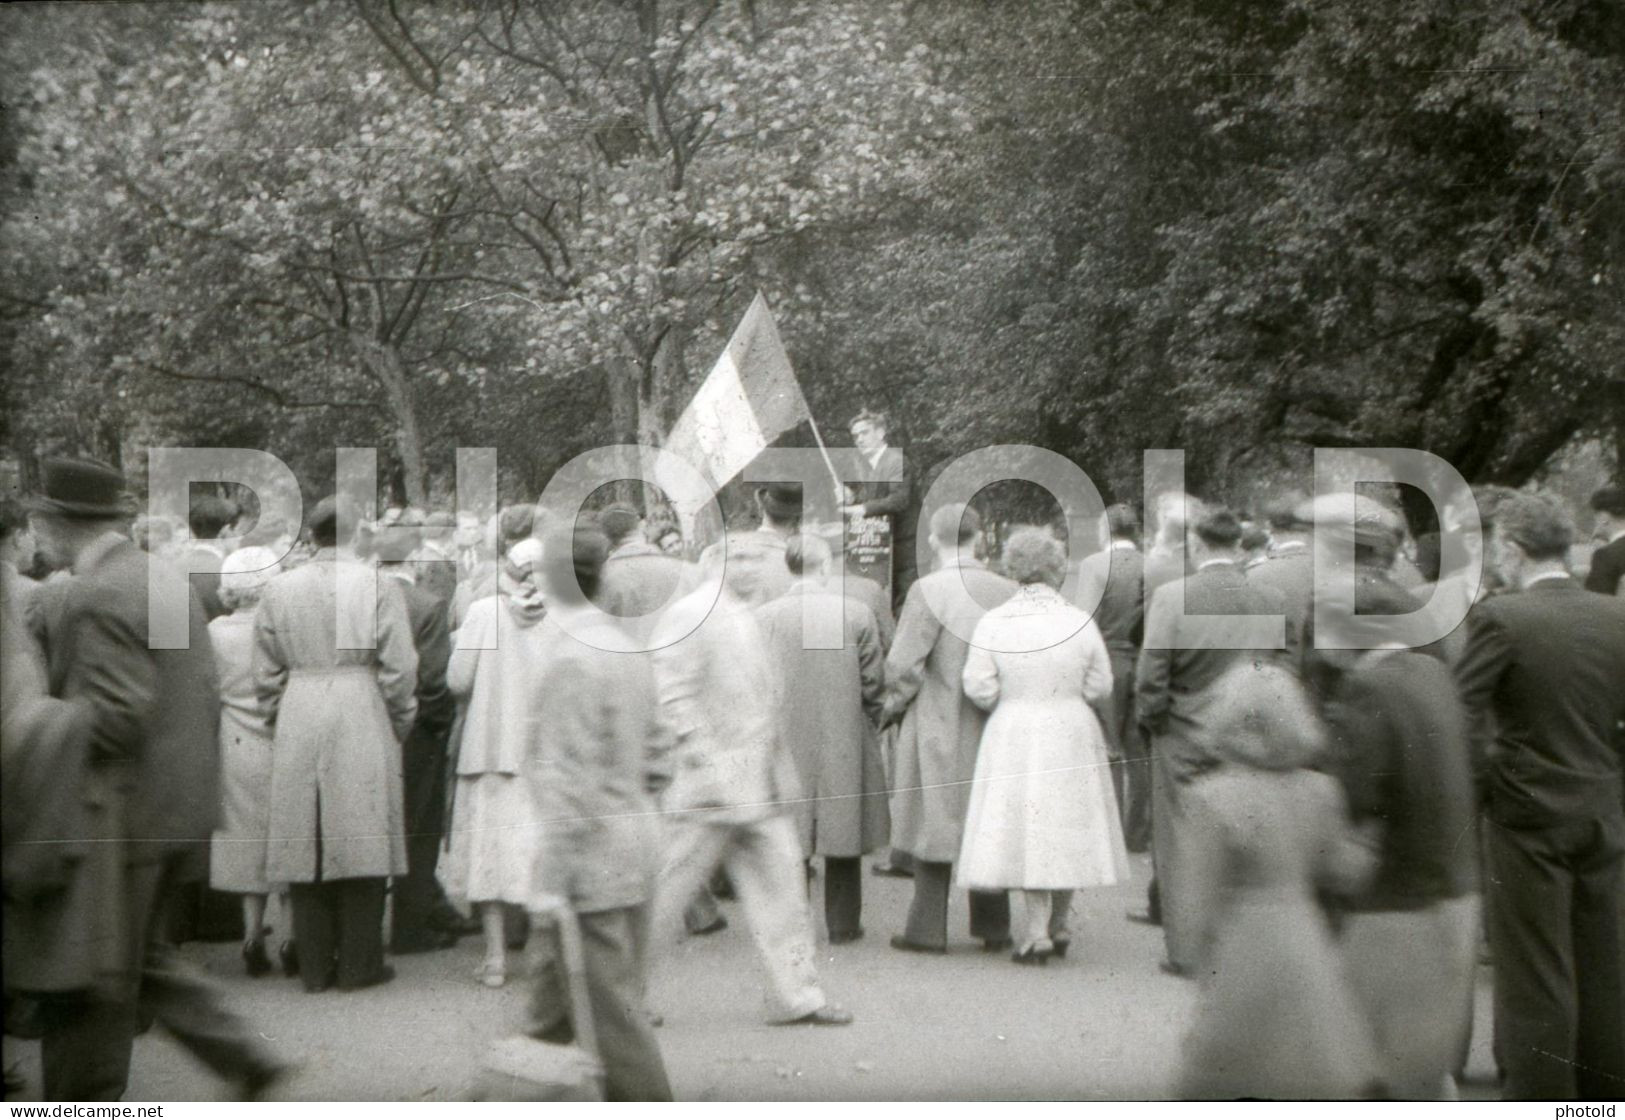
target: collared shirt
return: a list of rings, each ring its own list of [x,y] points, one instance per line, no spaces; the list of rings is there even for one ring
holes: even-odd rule
[[[1556,580],[1568,580],[1572,578],[1570,574],[1566,572],[1554,571],[1542,573],[1532,577],[1523,583],[1523,588],[1527,589],[1541,582]]]
[[[1202,562],[1196,570],[1201,571],[1218,566],[1235,566],[1237,562],[1233,559],[1223,558],[1215,558]]]
[[[1307,547],[1306,543],[1301,541],[1285,541],[1271,544],[1268,555],[1272,558],[1279,557],[1305,551]]]
[[[1113,540],[1110,546],[1111,551],[1138,551],[1137,547],[1132,541],[1124,540]]]
[[[868,461],[872,470],[877,470],[880,460],[888,449],[888,445],[883,443],[871,453],[865,453],[865,457]]]
[[[401,582],[415,586],[417,576],[410,569],[394,566],[389,566],[384,569],[384,574]]]
[[[1613,533],[1608,539],[1607,544],[1613,544],[1625,538],[1625,527],[1622,527]]]

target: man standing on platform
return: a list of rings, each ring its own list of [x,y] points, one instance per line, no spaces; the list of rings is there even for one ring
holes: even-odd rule
[[[900,608],[915,577],[916,523],[918,512],[912,501],[912,492],[902,451],[887,445],[887,419],[880,413],[864,409],[851,421],[850,430],[856,452],[855,464],[859,481],[843,488],[841,509],[844,514],[887,518],[892,530],[892,577],[891,598],[894,609]]]
[[[1113,759],[1112,776],[1120,811],[1126,846],[1130,852],[1145,852],[1151,844],[1151,783],[1149,751],[1134,711],[1134,667],[1144,633],[1144,559],[1136,545],[1140,527],[1133,507],[1119,503],[1105,510],[1105,524],[1109,538],[1108,548],[1084,558],[1080,564],[1080,593],[1085,601],[1099,601],[1094,614],[1109,653],[1113,678],[1113,720],[1108,730]]]
[[[1228,669],[1240,660],[1274,654],[1234,647],[1224,619],[1204,616],[1280,614],[1283,606],[1278,592],[1250,586],[1239,564],[1241,524],[1233,512],[1220,508],[1205,513],[1195,523],[1186,543],[1195,570],[1192,574],[1156,589],[1147,611],[1144,642],[1136,670],[1137,716],[1152,745],[1154,867],[1167,953],[1162,970],[1175,975],[1190,975],[1201,961],[1205,906],[1217,884],[1200,881],[1192,872],[1196,856],[1183,794],[1192,782],[1219,764],[1206,740],[1209,712],[1219,695],[1217,687]]]
[[[1469,638],[1455,673],[1470,715],[1493,717],[1494,740],[1474,752],[1488,763],[1484,817],[1490,943],[1495,962],[1494,1023],[1505,1098],[1548,1100],[1614,1098],[1625,1092],[1625,952],[1621,900],[1625,895],[1625,802],[1622,798],[1622,725],[1625,713],[1625,601],[1582,590],[1566,571],[1574,525],[1557,505],[1533,495],[1518,495],[1497,506],[1491,520],[1488,556],[1507,591],[1477,604],[1469,618]]]
[[[968,638],[983,615],[1015,593],[1016,583],[988,570],[974,555],[981,528],[979,515],[965,505],[951,504],[936,511],[931,520],[931,541],[939,560],[939,568],[913,585],[907,597],[886,668],[887,693],[884,723],[901,719],[893,777],[893,840],[896,848],[914,857],[914,894],[904,933],[891,939],[894,949],[938,954],[947,953],[947,913],[953,860],[958,858],[979,745],[987,715],[964,694],[962,676],[969,649]],[[971,892],[971,936],[981,939],[990,952],[1010,947],[1008,894]]]

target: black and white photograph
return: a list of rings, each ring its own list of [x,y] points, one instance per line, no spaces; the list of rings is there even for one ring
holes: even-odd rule
[[[40,0],[0,5],[0,746],[5,1103],[14,1117],[39,1104],[170,1105],[398,1101],[464,1112],[487,1102],[1170,1102],[1543,1102],[1542,1115],[1607,1117],[1625,1093],[1625,4],[1602,0]]]

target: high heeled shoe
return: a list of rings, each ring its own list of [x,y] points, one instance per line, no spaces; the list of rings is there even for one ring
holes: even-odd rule
[[[1012,954],[1012,961],[1019,965],[1033,965],[1042,966],[1047,964],[1054,951],[1052,944],[1046,941],[1036,943],[1023,949],[1018,950]]]
[[[263,939],[258,938],[245,941],[241,950],[247,975],[252,978],[258,978],[272,971],[273,965],[266,951]]]

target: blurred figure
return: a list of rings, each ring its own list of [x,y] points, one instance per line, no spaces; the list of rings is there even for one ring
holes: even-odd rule
[[[1321,732],[1300,682],[1282,666],[1239,662],[1221,674],[1203,734],[1222,766],[1191,782],[1183,795],[1197,861],[1192,870],[1213,882],[1215,903],[1202,914],[1197,936],[1203,984],[1196,1017],[1186,1041],[1178,1096],[1187,1099],[1349,1099],[1374,1097],[1382,1091],[1380,1068],[1364,1017],[1346,982],[1340,957],[1315,895],[1319,889],[1349,892],[1369,875],[1373,857],[1351,824],[1337,780],[1306,768],[1322,750]]]
[[[1484,826],[1490,941],[1495,963],[1495,1037],[1506,1099],[1564,1100],[1617,1097],[1625,1083],[1625,943],[1620,899],[1625,898],[1625,796],[1622,792],[1621,730],[1625,708],[1625,601],[1583,590],[1566,571],[1574,524],[1559,506],[1535,495],[1518,495],[1498,504],[1491,523],[1488,557],[1507,591],[1478,604],[1470,617],[1468,641],[1455,673],[1470,714],[1493,718],[1493,738],[1475,751],[1487,769]]]
[[[1144,558],[1135,543],[1140,533],[1139,520],[1132,506],[1118,503],[1105,510],[1106,549],[1084,557],[1080,563],[1079,603],[1099,599],[1093,613],[1108,651],[1113,682],[1109,719],[1104,720],[1114,788],[1118,802],[1125,843],[1129,852],[1143,852],[1149,849],[1151,833],[1151,782],[1149,750],[1134,711],[1135,664],[1143,637],[1144,617]]]
[[[1241,554],[1241,565],[1244,570],[1255,569],[1269,558],[1271,539],[1269,531],[1265,526],[1250,520],[1243,522],[1240,544]]]
[[[1313,523],[1308,517],[1310,508],[1299,501],[1283,499],[1270,505],[1267,515],[1271,544],[1266,561],[1247,570],[1247,581],[1256,586],[1268,588],[1280,594],[1286,618],[1287,660],[1301,676],[1305,674],[1312,654],[1312,626],[1314,569],[1310,541]]]
[[[1205,511],[1203,503],[1191,496],[1176,491],[1159,495],[1154,504],[1155,515],[1151,526],[1153,535],[1147,550],[1144,572],[1144,601],[1149,605],[1157,589],[1165,584],[1184,577],[1195,568],[1183,548],[1189,535],[1187,527],[1201,519]]]
[[[544,547],[528,536],[510,547],[498,577],[498,593],[472,603],[447,667],[447,684],[464,706],[458,749],[450,845],[440,862],[439,879],[454,903],[479,913],[486,948],[478,976],[488,987],[499,987],[507,980],[503,907],[526,905],[530,900],[535,812],[530,790],[522,778],[525,754],[551,697],[543,697],[536,681],[548,639],[543,596],[537,582]]]
[[[682,530],[674,523],[660,522],[650,526],[649,539],[665,554],[678,558],[684,558],[685,546]]]
[[[247,1025],[226,1009],[215,989],[162,939],[172,901],[183,886],[200,880],[217,809],[219,686],[201,602],[178,572],[158,581],[158,593],[182,597],[158,606],[188,611],[188,643],[183,649],[152,649],[148,639],[150,560],[123,535],[128,516],[123,476],[108,465],[87,460],[46,460],[43,471],[44,493],[33,505],[32,525],[50,561],[73,572],[48,624],[49,678],[53,696],[85,703],[94,711],[81,795],[87,809],[76,832],[92,852],[62,896],[62,908],[45,911],[28,929],[8,928],[6,981],[41,997],[43,1089],[48,1100],[118,1100],[126,1088],[138,1002],[190,1052],[248,1096],[258,1095],[281,1070]],[[32,962],[32,973],[18,978],[10,967],[15,959]],[[21,932],[38,938],[18,945],[8,938]]]
[[[132,524],[131,535],[133,541],[141,551],[166,559],[172,558],[180,539],[177,522],[160,515],[143,515],[136,518]]]
[[[1225,619],[1203,616],[1281,614],[1281,595],[1271,590],[1250,586],[1239,566],[1240,523],[1232,512],[1221,508],[1205,512],[1194,524],[1186,548],[1194,569],[1191,575],[1157,589],[1148,604],[1144,643],[1136,670],[1136,711],[1153,749],[1153,832],[1155,880],[1154,912],[1158,903],[1167,949],[1164,971],[1188,976],[1198,963],[1198,939],[1212,883],[1196,872],[1194,842],[1184,805],[1184,792],[1198,777],[1220,765],[1211,745],[1210,713],[1221,698],[1220,681],[1236,662],[1274,656],[1272,651],[1238,649]]]
[[[545,592],[553,614],[574,620],[569,631],[549,624],[534,691],[546,698],[545,723],[529,739],[525,769],[540,823],[534,867],[538,932],[530,1030],[535,1037],[560,1043],[571,1041],[568,995],[559,955],[539,934],[549,918],[578,921],[583,934],[586,980],[598,1051],[605,1068],[608,1101],[670,1101],[673,1095],[643,999],[646,986],[649,906],[654,887],[659,826],[651,789],[651,759],[660,735],[655,685],[647,659],[609,652],[618,646],[614,620],[592,606],[609,544],[602,533],[588,525],[576,531],[557,529],[546,538],[542,561]]]
[[[763,584],[758,569],[772,553],[753,533],[733,533],[707,554],[704,582],[667,612],[656,632],[655,673],[663,719],[671,737],[670,783],[663,800],[669,836],[656,904],[655,930],[663,937],[676,927],[679,915],[719,864],[728,871],[769,979],[769,1013],[772,1023],[850,1024],[851,1014],[829,1003],[818,983],[799,841],[788,808],[800,794],[794,762],[780,736],[773,706],[776,692],[771,656],[751,607]]]
[[[875,615],[864,604],[844,598],[831,581],[832,554],[828,544],[816,536],[791,537],[785,553],[786,568],[795,580],[783,595],[757,608],[757,616],[778,677],[776,709],[780,734],[798,768],[803,796],[792,806],[805,856],[823,856],[826,923],[831,944],[849,943],[861,938],[861,856],[885,844],[889,831],[884,768],[874,721],[880,716],[884,687],[884,659]]]
[[[308,563],[269,582],[255,619],[255,686],[274,733],[268,878],[289,884],[301,976],[307,991],[354,990],[389,981],[395,972],[383,963],[382,927],[386,879],[407,873],[400,746],[415,719],[417,660],[404,601],[396,585],[337,552],[338,502],[329,496],[311,514],[310,534],[318,550]]]
[[[1065,956],[1071,941],[1068,918],[1074,890],[1113,884],[1128,874],[1128,864],[1109,780],[1105,734],[1095,709],[1109,704],[1112,685],[1109,655],[1094,621],[1059,595],[1066,560],[1061,543],[1044,529],[1022,528],[1011,535],[1004,550],[1005,570],[1021,589],[979,620],[962,674],[964,691],[978,707],[992,712],[981,737],[956,878],[962,887],[984,891],[1021,890],[1026,921],[1012,959],[1021,964],[1044,964],[1050,956]]]
[[[222,606],[229,612],[209,622],[209,635],[215,651],[221,691],[220,750],[220,820],[211,842],[208,883],[214,890],[241,895],[244,931],[243,960],[249,976],[261,976],[273,968],[264,941],[266,905],[273,888],[266,874],[270,805],[272,736],[255,690],[253,668],[255,612],[266,584],[281,571],[270,548],[250,547],[232,552],[222,565],[219,593]],[[290,956],[285,936],[283,957]]]
[[[449,623],[449,604],[454,595],[459,576],[457,550],[453,540],[457,522],[453,514],[445,511],[432,511],[425,515],[419,545],[410,558],[416,586],[431,595],[447,609]]]
[[[904,931],[890,940],[898,950],[939,954],[947,953],[947,921],[953,862],[960,857],[966,817],[986,715],[964,693],[963,674],[969,652],[968,637],[989,609],[1009,599],[1018,586],[974,557],[983,530],[978,513],[966,505],[950,504],[933,513],[929,531],[939,567],[911,586],[886,665],[885,723],[901,722],[896,748],[892,808],[894,848],[913,857],[914,892]],[[1008,897],[1005,893],[973,891],[970,896],[970,933],[992,952],[1011,947]],[[953,619],[953,630],[942,620]]]
[[[1447,665],[1432,655],[1403,647],[1373,615],[1404,614],[1412,600],[1372,583],[1356,595],[1357,612],[1337,611],[1330,639],[1347,648],[1320,651],[1343,668],[1326,710],[1334,733],[1331,755],[1357,824],[1370,824],[1378,840],[1376,873],[1364,889],[1344,898],[1343,942],[1354,992],[1368,1013],[1388,1093],[1403,1099],[1455,1099],[1453,1074],[1466,1051],[1471,1027],[1480,912],[1476,845],[1464,841],[1476,833],[1476,807],[1465,714]]]
[[[516,543],[531,536],[535,527],[535,506],[517,504],[504,507],[488,524],[476,550],[472,568],[457,585],[452,601],[450,624],[453,631],[460,628],[472,603],[498,592],[500,561]]]
[[[1609,487],[1597,491],[1590,500],[1590,506],[1595,514],[1593,537],[1603,543],[1592,553],[1591,566],[1585,584],[1587,590],[1614,596],[1625,595],[1625,487]]]

